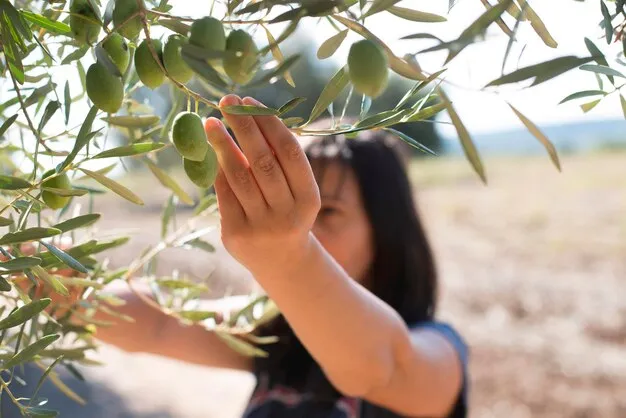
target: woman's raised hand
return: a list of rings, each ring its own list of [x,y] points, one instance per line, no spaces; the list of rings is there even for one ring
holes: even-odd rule
[[[215,185],[221,219],[222,239],[227,251],[255,275],[270,275],[278,269],[284,272],[305,255],[310,243],[310,231],[320,206],[319,190],[308,160],[302,148],[294,136],[277,116],[266,116],[234,115],[221,111],[239,143],[239,148],[220,120],[216,118],[208,118],[205,127],[209,141],[217,153],[220,168]],[[263,106],[253,98],[241,99],[234,95],[227,95],[220,102],[220,107],[235,105]]]

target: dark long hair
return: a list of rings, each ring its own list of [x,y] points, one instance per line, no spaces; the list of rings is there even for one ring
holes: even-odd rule
[[[394,138],[382,131],[367,131],[352,139],[346,138],[342,135],[322,137],[310,140],[305,150],[319,178],[321,170],[330,163],[338,162],[347,170],[352,170],[356,177],[364,205],[373,233],[374,255],[369,274],[369,290],[396,310],[409,326],[433,318],[436,306],[437,276],[431,248],[414,203],[412,190]],[[281,341],[266,347],[270,357],[256,361],[256,375],[264,375],[273,384],[281,384],[300,390],[315,393],[332,401],[340,395],[327,380],[316,363],[296,336],[283,316],[279,316],[260,330],[262,335],[279,335]]]

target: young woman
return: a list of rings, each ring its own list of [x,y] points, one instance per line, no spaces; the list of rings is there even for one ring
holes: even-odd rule
[[[205,125],[210,143],[217,152],[220,169],[215,185],[221,220],[222,240],[227,250],[246,267],[280,309],[281,315],[260,332],[281,337],[279,342],[265,347],[270,357],[252,360],[238,354],[200,326],[186,327],[129,296],[122,312],[134,317],[136,321],[98,330],[97,337],[128,351],[150,352],[204,365],[252,371],[259,379],[244,417],[252,418],[308,417],[331,418],[434,417],[466,417],[467,392],[467,347],[453,328],[435,320],[436,274],[432,254],[413,202],[411,189],[399,157],[383,133],[365,133],[358,138],[329,137],[312,140],[305,150],[276,116],[240,116],[223,114],[238,143],[217,118],[209,118]],[[262,105],[254,99],[229,95],[219,105]]]

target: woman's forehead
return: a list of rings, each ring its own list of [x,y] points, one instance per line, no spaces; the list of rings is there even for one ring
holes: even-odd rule
[[[347,164],[334,160],[321,160],[313,160],[311,164],[320,192],[321,197],[327,199],[343,200],[347,201],[354,200],[358,191],[356,179],[352,170]]]

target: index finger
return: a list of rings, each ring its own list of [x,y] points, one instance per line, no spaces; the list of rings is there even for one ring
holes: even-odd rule
[[[316,187],[315,179],[309,162],[304,151],[296,138],[280,119],[276,116],[253,116],[259,128],[272,148],[282,168],[290,188],[295,198],[307,197],[310,192],[312,187]],[[251,97],[247,97],[242,100],[245,105],[264,106],[264,105]]]

